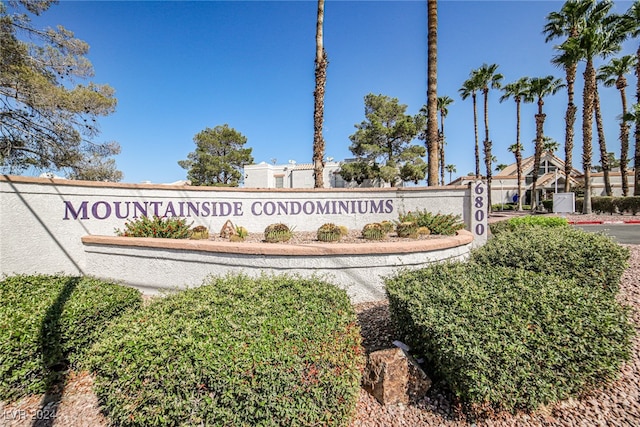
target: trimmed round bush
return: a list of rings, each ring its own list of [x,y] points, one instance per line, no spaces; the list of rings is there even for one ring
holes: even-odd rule
[[[359,328],[349,298],[343,290],[315,278],[305,279],[289,276],[266,276],[256,279],[240,276],[229,276],[224,278],[211,278],[206,285],[168,296],[124,317],[94,346],[90,364],[96,376],[95,389],[107,414],[115,425],[145,426],[164,425],[197,425],[270,426],[329,425],[348,426],[353,416],[358,395],[363,357]]]
[[[6,277],[0,281],[0,394],[3,400],[14,400],[29,394],[44,393],[64,376],[66,369],[79,367],[86,350],[99,336],[111,319],[120,315],[126,310],[139,307],[141,303],[140,293],[135,289],[105,282],[94,278],[44,275],[19,275]]]
[[[627,310],[599,289],[582,286],[575,281],[552,275],[543,275],[524,270],[467,263],[435,265],[426,269],[401,273],[385,281],[392,320],[402,340],[427,361],[425,365],[434,377],[444,380],[462,401],[471,404],[471,408],[515,411],[528,410],[579,394],[617,377],[622,361],[630,359],[633,330]]]
[[[626,268],[630,250],[621,246],[603,233],[590,233],[571,227],[519,227],[513,231],[499,233],[494,236],[484,246],[472,251],[471,258],[474,262],[486,265],[497,265],[515,269],[520,268],[544,274],[555,274],[563,277],[576,279],[580,284],[609,290],[613,294],[617,293],[621,276]]]

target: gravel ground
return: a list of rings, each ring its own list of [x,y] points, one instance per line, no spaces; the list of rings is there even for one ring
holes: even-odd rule
[[[357,415],[352,427],[365,427],[476,426],[640,426],[640,245],[629,246],[631,253],[630,267],[622,277],[620,298],[621,302],[632,307],[637,332],[632,360],[624,365],[619,380],[579,399],[566,401],[531,414],[494,414],[490,418],[479,420],[468,419],[450,394],[435,385],[426,397],[414,404],[383,407],[365,391],[361,391],[357,407]],[[92,390],[93,378],[87,373],[70,373],[62,393],[50,396],[30,396],[10,405],[0,402],[0,426],[41,427],[49,426],[64,427],[105,427],[109,424],[99,410],[97,399]],[[372,302],[355,306],[362,331],[364,348],[369,352],[391,347],[394,336],[389,320],[387,301]],[[611,216],[593,216],[575,215],[568,220],[611,220]],[[493,215],[490,222],[506,218],[501,216]],[[359,238],[353,233],[353,239]]]

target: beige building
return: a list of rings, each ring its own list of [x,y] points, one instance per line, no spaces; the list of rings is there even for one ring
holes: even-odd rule
[[[545,152],[541,157],[540,167],[538,173],[535,198],[537,202],[552,198],[554,192],[564,192],[565,177],[564,168],[564,161],[550,152]],[[501,171],[493,175],[491,198],[493,205],[504,203],[516,203],[518,190],[517,165],[513,163]],[[524,205],[530,205],[532,200],[533,175],[534,157],[530,156],[522,160],[522,196]],[[606,196],[603,173],[591,173],[591,196]],[[569,178],[571,191],[579,193],[583,187],[583,172],[573,168]],[[622,177],[619,170],[609,172],[613,195],[622,196]],[[449,185],[464,185],[475,180],[475,176],[464,176],[456,179]],[[634,172],[632,168],[628,173],[629,194],[633,195],[634,185]]]

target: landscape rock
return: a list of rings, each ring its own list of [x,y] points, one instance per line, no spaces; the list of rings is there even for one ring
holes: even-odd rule
[[[429,378],[412,358],[407,356],[401,348],[393,348],[373,352],[369,356],[363,379],[363,387],[383,405],[407,404],[419,400],[424,396],[431,385],[431,381]]]

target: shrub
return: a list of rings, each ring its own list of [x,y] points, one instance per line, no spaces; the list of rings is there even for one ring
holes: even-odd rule
[[[110,329],[94,348],[90,363],[96,375],[95,388],[111,421],[118,425],[232,425],[236,426],[349,425],[358,396],[363,360],[360,334],[355,314],[346,293],[338,288],[315,278],[305,279],[289,276],[262,277],[257,279],[238,276],[210,279],[206,285],[168,296],[124,318]]]
[[[248,231],[245,227],[241,226],[236,226],[234,227],[235,231],[235,234],[233,234],[229,235],[229,240],[232,242],[241,242],[245,240],[248,235]]]
[[[190,238],[195,240],[208,239],[209,237],[209,230],[204,226],[200,225],[195,227],[191,230],[191,234]]]
[[[418,227],[417,232],[420,235],[429,235],[431,232],[428,227],[424,227]]]
[[[150,217],[142,216],[136,219],[126,221],[124,230],[116,229],[115,232],[117,236],[132,237],[150,237],[159,238],[186,239],[191,236],[190,226],[184,218],[161,218],[157,216]]]
[[[369,240],[382,240],[386,238],[386,233],[382,224],[378,223],[371,223],[365,225],[362,230],[362,238]]]
[[[545,210],[549,211],[547,212],[552,212],[553,210],[553,200],[543,200],[541,203]]]
[[[492,207],[492,211],[509,211],[516,210],[518,206],[511,203],[506,203],[502,204],[493,204]]]
[[[633,330],[627,310],[599,289],[582,286],[575,281],[523,270],[468,263],[434,265],[427,269],[405,272],[385,280],[391,317],[401,339],[423,357],[434,378],[443,379],[461,400],[473,404],[472,409],[533,410],[539,406],[577,395],[617,376],[622,361],[630,359]]]
[[[105,326],[112,318],[120,315],[127,309],[139,307],[142,302],[138,290],[87,277],[79,277],[39,275],[34,276],[18,275],[3,278],[0,283],[0,394],[3,400],[16,399],[29,394],[43,393],[63,377],[67,367],[76,368],[81,360],[87,347],[98,338]]]
[[[503,221],[492,222],[494,223],[489,223],[489,228],[492,235],[495,235],[503,232],[512,231],[512,228],[508,220],[501,220]]]
[[[619,213],[624,213],[626,212],[635,215],[640,211],[640,196],[629,196],[625,197],[618,197],[614,199],[614,203]]]
[[[432,234],[441,235],[454,235],[459,230],[464,228],[464,224],[459,215],[445,214],[434,214],[425,210],[418,210],[418,211],[399,214],[399,218],[398,222],[415,222],[420,227],[428,227]]]
[[[408,221],[406,222],[398,222],[396,225],[396,232],[399,237],[418,238],[418,227],[417,223]]]
[[[343,225],[341,225],[339,226],[340,232],[343,237],[348,235],[349,233],[349,231],[347,227]]]
[[[592,204],[592,211],[598,213],[608,213],[612,214],[616,212],[621,214],[628,213],[635,215],[640,211],[640,196],[614,197],[591,196]],[[584,199],[580,198],[576,200],[576,212],[582,212]]]
[[[540,227],[522,227],[510,232],[496,234],[487,244],[473,251],[471,255],[471,260],[484,265],[498,265],[514,269],[521,268],[543,274],[553,274],[567,278],[575,278],[581,285],[607,289],[614,293],[618,290],[620,278],[627,266],[629,250],[617,244],[609,237],[603,234],[591,233],[570,227],[555,227],[551,229]]]
[[[381,225],[384,232],[388,234],[389,233],[394,230],[394,223],[391,221],[385,220],[379,223]]]
[[[566,227],[569,225],[567,219],[562,217],[549,216],[535,215],[525,215],[527,216],[514,217],[509,219],[508,222],[512,229],[515,229],[521,227],[535,226],[540,227]]]
[[[332,223],[326,223],[321,226],[317,231],[317,240],[325,242],[332,242],[339,241],[342,237],[342,233],[339,227]]]
[[[265,241],[270,243],[281,242],[285,242],[291,239],[293,233],[291,229],[286,225],[282,223],[275,224],[271,224],[266,227],[264,233],[265,237]]]
[[[592,211],[598,213],[607,213],[612,214],[616,212],[616,205],[613,197],[597,196],[593,196],[591,199]]]
[[[512,231],[518,228],[525,227],[530,227],[534,226],[539,227],[565,227],[569,225],[566,219],[567,218],[536,215],[527,215],[525,216],[515,217],[505,220],[489,224],[491,233],[494,235],[507,231]]]

